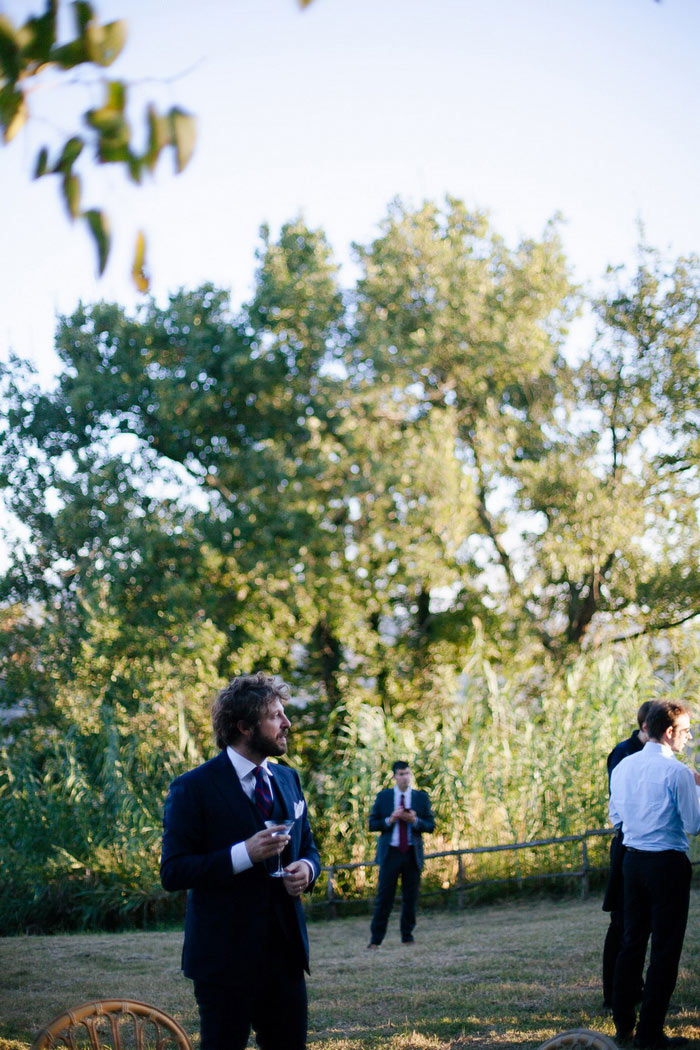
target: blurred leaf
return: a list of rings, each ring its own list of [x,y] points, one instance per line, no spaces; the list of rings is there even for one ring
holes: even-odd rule
[[[106,84],[106,100],[104,105],[98,109],[89,110],[84,117],[87,124],[99,132],[97,147],[99,159],[104,163],[122,162],[130,164],[132,156],[129,148],[130,138],[130,128],[125,116],[127,93],[126,85],[120,81],[111,81]]]
[[[21,69],[20,56],[20,49],[16,31],[14,26],[7,16],[0,14],[0,73],[11,83],[16,82],[19,77]]]
[[[145,268],[146,241],[143,231],[139,231],[137,235],[132,270],[132,279],[138,290],[143,293],[148,291],[150,284]]]
[[[147,149],[143,159],[149,171],[153,171],[163,148],[170,143],[171,139],[170,121],[165,117],[160,116],[153,105],[149,105],[147,115],[149,139]]]
[[[176,152],[176,169],[179,174],[185,167],[189,161],[194,149],[196,138],[196,121],[194,117],[177,107],[173,107],[169,114],[172,132],[172,139]]]
[[[104,163],[125,163],[129,166],[132,156],[129,147],[130,128],[126,122],[122,122],[111,132],[105,132],[99,136],[97,147],[100,161]]]
[[[46,174],[48,170],[48,149],[43,146],[38,155],[34,174],[34,178],[38,178]]]
[[[85,0],[74,0],[73,5],[77,31],[79,35],[83,36],[89,25],[94,19],[94,8]]]
[[[88,110],[84,116],[85,123],[101,132],[113,132],[125,123],[124,114],[127,97],[126,87],[122,81],[111,81],[106,84],[106,101],[100,108]]]
[[[63,180],[63,196],[71,219],[77,218],[80,213],[81,191],[81,182],[80,177],[71,173],[65,173]]]
[[[64,69],[71,69],[87,60],[87,54],[85,44],[82,39],[77,39],[59,47],[53,49],[51,53],[51,61],[55,63]]]
[[[83,140],[77,136],[72,136],[65,144],[61,154],[53,170],[55,174],[61,172],[65,174],[69,173],[73,164],[82,151],[84,144]]]
[[[130,177],[135,184],[140,184],[142,179],[142,172],[144,164],[143,159],[129,152],[126,162]]]
[[[98,252],[98,271],[101,277],[105,269],[109,253],[111,242],[111,233],[108,218],[102,210],[92,209],[85,212],[85,218],[96,244]]]
[[[28,119],[28,109],[22,92],[8,85],[0,89],[0,123],[4,130],[4,142],[10,142]]]
[[[92,24],[87,27],[85,34],[88,60],[102,67],[106,67],[112,64],[120,54],[126,42],[128,29],[126,20],[119,20],[103,26]]]
[[[30,18],[25,25],[29,38],[22,50],[25,58],[34,60],[45,65],[50,60],[52,48],[56,41],[57,23],[57,5],[56,0],[49,0],[46,12],[42,16]]]

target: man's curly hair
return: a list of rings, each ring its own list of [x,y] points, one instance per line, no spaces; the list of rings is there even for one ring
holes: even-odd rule
[[[285,704],[290,699],[288,687],[278,679],[262,672],[235,677],[217,696],[212,706],[211,716],[217,747],[223,749],[235,743],[241,736],[239,721],[247,728],[251,728],[258,724],[262,716],[271,703],[278,700]]]

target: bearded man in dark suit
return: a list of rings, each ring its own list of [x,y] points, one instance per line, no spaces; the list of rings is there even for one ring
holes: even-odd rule
[[[268,759],[286,754],[289,723],[283,705],[289,698],[288,687],[262,672],[235,678],[214,700],[212,718],[219,755],[173,781],[165,805],[160,881],[167,891],[188,890],[182,963],[185,975],[192,979],[200,1016],[201,1050],[245,1050],[252,1026],[261,1050],[302,1050],[306,1047],[307,1001],[304,973],[309,967],[308,940],[300,894],[311,888],[321,868],[307,816],[307,809],[297,773]],[[271,877],[280,854],[286,876]],[[290,832],[284,833],[283,819],[295,819]]]
[[[414,942],[413,930],[416,922],[416,907],[424,858],[422,834],[434,831],[435,822],[427,792],[411,788],[411,772],[408,762],[400,760],[393,763],[394,786],[378,793],[372,808],[369,820],[370,831],[380,832],[376,855],[379,866],[379,880],[371,926],[371,938],[367,949],[378,949],[385,935],[399,877],[401,881],[402,902],[400,922],[401,939],[406,945]]]

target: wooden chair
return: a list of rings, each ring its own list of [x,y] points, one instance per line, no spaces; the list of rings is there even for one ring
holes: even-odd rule
[[[590,1050],[617,1050],[617,1044],[609,1037],[599,1032],[583,1029],[572,1029],[554,1036],[541,1045],[537,1050]]]
[[[41,1030],[34,1041],[31,1050],[48,1050],[61,1046],[73,1050],[171,1050],[193,1050],[190,1041],[185,1031],[177,1021],[162,1010],[141,1002],[129,1000],[103,999],[77,1006],[56,1017],[49,1025]]]

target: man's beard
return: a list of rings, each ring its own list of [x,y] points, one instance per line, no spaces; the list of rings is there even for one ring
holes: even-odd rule
[[[286,737],[284,733],[281,734],[283,740],[271,739],[263,734],[259,725],[255,725],[252,730],[249,740],[249,746],[258,753],[266,757],[274,757],[282,755],[286,753]]]

